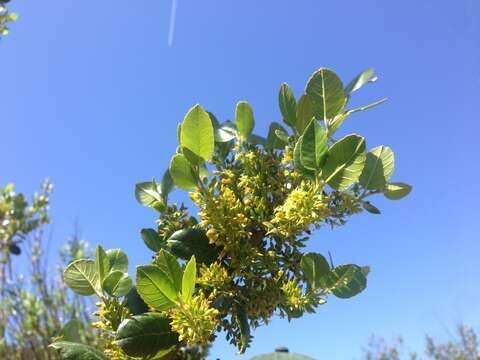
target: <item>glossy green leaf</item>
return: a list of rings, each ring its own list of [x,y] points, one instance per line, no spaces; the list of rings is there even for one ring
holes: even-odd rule
[[[72,342],[64,341],[59,341],[51,344],[50,347],[59,352],[62,359],[65,360],[109,360],[109,358],[100,351],[92,347],[82,344]]]
[[[209,264],[216,260],[221,249],[210,243],[206,235],[204,230],[196,228],[189,228],[176,231],[167,241],[167,245],[172,253],[176,256],[187,261],[194,255],[197,261],[201,263]]]
[[[305,130],[302,139],[300,153],[301,162],[304,167],[310,170],[317,171],[321,168],[326,157],[328,149],[327,142],[327,133],[317,120],[312,119]]]
[[[203,110],[201,106],[197,104],[189,110],[182,123],[180,137],[180,146],[186,148],[199,157],[206,161],[210,159],[213,153],[214,147],[214,132],[211,119],[207,112]],[[172,176],[175,181],[175,177],[172,173]]]
[[[172,178],[168,169],[164,172],[164,174],[160,183],[160,192],[161,196],[165,199],[165,203],[168,196],[173,190],[174,188],[174,183]]]
[[[338,298],[349,298],[354,296],[361,292],[366,288],[367,280],[362,268],[357,265],[351,264],[346,265],[341,265],[336,267],[328,273],[325,278],[325,287],[330,291]]]
[[[110,265],[110,271],[115,271],[128,272],[128,259],[127,255],[120,249],[116,248],[114,249],[110,249],[106,251],[106,253],[108,257]]]
[[[176,257],[169,252],[162,249],[158,254],[156,258],[155,264],[166,274],[167,274],[171,281],[174,286],[175,290],[177,293],[181,292],[182,286],[182,277],[183,273],[181,267],[177,261]]]
[[[394,153],[390,148],[382,145],[375,148],[366,154],[365,166],[359,179],[360,184],[366,189],[371,190],[382,190],[393,174],[394,168]]]
[[[297,122],[296,119],[297,109],[297,105],[296,100],[291,89],[289,85],[285,83],[283,83],[280,88],[279,95],[279,105],[281,113],[283,117],[283,121],[288,125],[293,128],[295,128]]]
[[[182,284],[182,298],[184,302],[188,302],[191,298],[193,294],[195,287],[197,275],[196,263],[195,256],[192,257],[187,264],[183,273]]]
[[[364,209],[370,213],[375,214],[381,214],[380,210],[369,202],[368,201],[364,201],[362,205]]]
[[[180,188],[185,190],[189,190],[195,188],[196,184],[196,180],[191,164],[183,154],[177,154],[172,157],[169,170],[173,180],[176,186]]]
[[[268,134],[267,139],[267,147],[271,149],[283,149],[287,145],[288,141],[288,133],[280,124],[276,122],[272,122],[270,125]]]
[[[99,245],[97,245],[96,248],[96,255],[95,259],[96,271],[98,275],[98,278],[99,284],[102,284],[107,274],[109,273],[110,269],[110,265],[108,257],[104,249]]]
[[[325,164],[323,168],[323,177],[330,186],[337,190],[343,190],[354,184],[357,181],[361,174],[365,163],[365,141],[363,137],[353,134],[345,137],[333,144],[328,151],[328,156]]]
[[[324,287],[324,282],[322,282],[322,278],[329,273],[330,269],[328,262],[321,254],[317,253],[304,253],[301,259],[300,265],[304,274],[305,278],[310,285],[314,289],[318,289]]]
[[[148,248],[154,252],[156,252],[160,251],[165,244],[154,229],[148,228],[146,228],[141,230],[141,236],[144,242]]]
[[[314,171],[308,169],[303,166],[301,159],[301,150],[303,138],[301,135],[298,139],[294,149],[293,158],[294,156],[294,167],[297,172],[303,176],[309,179],[315,179],[316,176]]]
[[[354,91],[356,91],[365,85],[370,79],[374,77],[375,73],[373,68],[369,68],[361,73],[350,82],[345,88],[345,93],[350,96]]]
[[[80,259],[74,261],[68,265],[64,272],[64,280],[68,287],[78,294],[87,296],[99,291],[99,287],[98,274],[96,270],[95,262],[94,260]]]
[[[239,138],[243,141],[247,140],[252,132],[255,124],[253,113],[253,111],[249,103],[245,101],[241,101],[237,103],[236,110],[236,114],[235,121],[238,132]]]
[[[397,182],[395,183],[390,183],[385,186],[384,193],[385,197],[386,197],[391,200],[397,200],[401,199],[406,196],[411,192],[412,188],[412,186],[405,183]]]
[[[156,313],[144,313],[146,314],[137,315],[123,321],[120,325],[116,334],[115,342],[128,356],[145,358],[156,355],[159,351],[168,349],[178,344],[178,335],[171,330],[169,317]]]
[[[137,266],[136,287],[139,294],[144,301],[150,306],[156,310],[161,311],[167,310],[173,306],[177,298],[177,291],[170,277],[156,265],[146,265],[142,266]]]
[[[161,194],[158,189],[157,184],[153,181],[148,182],[143,182],[135,184],[135,196],[138,202],[143,205],[147,207],[155,207],[164,204],[164,200]]]
[[[297,130],[298,134],[302,135],[306,127],[311,121],[314,117],[314,113],[313,104],[309,96],[305,95],[302,95],[299,100],[297,108],[296,121],[295,127]]]
[[[148,312],[149,308],[148,306],[143,300],[138,293],[136,286],[133,286],[129,293],[127,295],[127,301],[126,305],[132,315],[137,315],[142,314],[146,312]]]
[[[338,76],[332,71],[326,68],[321,68],[312,75],[308,81],[305,92],[312,99],[314,112],[317,119],[323,119],[321,120],[331,119],[343,111],[347,101],[342,82]]]
[[[119,297],[127,295],[131,289],[133,285],[132,278],[126,273],[121,272],[116,270],[117,271],[110,272],[106,277],[103,282],[102,287],[109,295],[115,297]]]

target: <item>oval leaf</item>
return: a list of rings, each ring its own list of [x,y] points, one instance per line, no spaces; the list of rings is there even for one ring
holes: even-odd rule
[[[375,214],[381,214],[380,210],[369,202],[367,201],[362,204],[362,205],[364,209],[370,213]]]
[[[209,243],[209,239],[206,235],[204,230],[196,228],[189,228],[176,231],[167,241],[167,245],[172,253],[181,259],[188,260],[194,255],[197,261],[201,263],[209,264],[216,260],[220,251],[220,248],[214,245]]]
[[[104,279],[110,270],[110,265],[108,257],[104,249],[99,245],[97,245],[96,250],[96,259],[95,257],[96,270],[98,277],[99,284],[102,284]]]
[[[329,150],[327,159],[323,171],[323,177],[330,186],[337,190],[344,190],[356,182],[361,174],[365,163],[365,141],[363,137],[353,134],[347,136],[333,144]]]
[[[105,278],[103,282],[102,287],[109,295],[115,297],[119,297],[127,295],[131,289],[133,284],[132,279],[128,274],[120,271],[113,271]]]
[[[300,155],[302,164],[305,168],[316,171],[320,169],[324,161],[328,150],[327,141],[327,133],[317,120],[312,119],[306,129],[302,137]]]
[[[297,108],[297,114],[296,116],[297,120],[295,126],[299,134],[303,134],[306,127],[311,121],[314,116],[313,104],[309,96],[305,95],[301,95]]]
[[[271,149],[282,149],[287,145],[288,141],[288,134],[284,128],[278,123],[274,122],[270,124],[269,130],[267,138],[267,146]]]
[[[67,360],[109,360],[108,357],[98,350],[92,347],[82,344],[72,342],[64,341],[54,342],[50,347],[60,352],[62,359]]]
[[[151,181],[152,182],[143,182],[135,184],[135,196],[138,202],[143,205],[147,207],[155,207],[159,205],[165,203],[159,191],[155,182]]]
[[[366,156],[365,166],[359,179],[360,184],[366,189],[371,190],[382,190],[393,174],[394,166],[394,153],[390,148],[382,145],[371,150]]]
[[[303,136],[300,136],[295,146],[293,155],[294,159],[294,167],[297,172],[303,176],[310,179],[315,179],[316,176],[314,171],[308,169],[304,167],[301,161],[301,150],[303,138]]]
[[[143,300],[138,293],[138,292],[135,286],[133,286],[129,293],[127,295],[127,301],[126,305],[129,310],[133,315],[137,315],[142,314],[146,312],[148,312],[149,308],[148,306]]]
[[[183,274],[182,285],[182,298],[184,302],[189,302],[193,294],[196,282],[197,273],[195,256],[192,257],[187,264]]]
[[[356,77],[347,85],[345,89],[345,93],[349,96],[355,91],[359,89],[365,85],[370,79],[374,77],[375,73],[373,68],[369,68],[361,73]]]
[[[197,104],[188,111],[181,126],[180,139],[180,146],[188,149],[196,155],[206,161],[210,159],[213,153],[214,147],[214,132],[211,119],[207,112],[203,110],[201,106]]]
[[[106,253],[108,257],[110,265],[110,271],[115,271],[128,272],[128,259],[127,255],[120,249],[116,248],[114,249],[110,249],[106,251]]]
[[[170,318],[156,313],[144,313],[146,314],[137,315],[123,321],[120,325],[116,334],[115,343],[121,347],[128,356],[146,358],[154,355],[162,350],[166,350],[178,344],[178,335],[171,330],[170,325]]]
[[[145,265],[143,266],[138,266],[137,269],[136,284],[137,290],[142,299],[151,307],[159,311],[164,311],[169,309],[173,306],[177,296],[177,291],[172,281],[168,275],[158,267],[154,265]]]
[[[172,157],[169,170],[173,180],[176,186],[182,189],[187,190],[193,189],[196,185],[195,177],[190,163],[187,159],[183,154],[177,154]]]
[[[321,254],[317,253],[304,253],[301,259],[300,265],[307,281],[313,289],[317,289],[323,287],[322,278],[329,273],[330,269],[328,262]]]
[[[146,228],[141,230],[141,236],[144,242],[148,248],[154,252],[157,252],[161,250],[163,245],[165,244],[165,242],[161,240],[157,232],[153,229],[149,228]]]
[[[366,287],[367,283],[367,279],[361,267],[353,264],[346,265],[341,265],[336,267],[328,273],[325,280],[326,288],[332,292],[337,298],[349,298],[354,296],[363,291]]]
[[[326,120],[331,119],[343,111],[347,101],[342,82],[338,76],[332,71],[326,68],[321,68],[312,75],[308,81],[305,92],[312,99],[314,111],[316,118]]]
[[[404,183],[396,182],[398,183],[391,183],[387,184],[384,190],[384,194],[388,199],[393,200],[398,200],[406,196],[411,192],[412,188],[412,186]]]
[[[279,95],[279,105],[281,113],[283,117],[283,121],[288,125],[293,128],[295,127],[296,123],[296,119],[297,105],[296,100],[291,89],[289,85],[285,83],[283,83],[280,88]]]
[[[181,267],[174,256],[170,253],[162,249],[157,256],[155,260],[155,264],[167,275],[168,275],[177,293],[180,293],[182,288],[182,271]]]
[[[74,261],[68,265],[64,272],[64,280],[68,287],[78,294],[87,296],[93,294],[99,290],[99,285],[98,276],[94,260],[80,259]]]
[[[240,101],[236,107],[236,114],[235,121],[239,136],[242,141],[244,141],[248,139],[252,132],[255,124],[253,113],[253,111],[249,103],[245,101]]]

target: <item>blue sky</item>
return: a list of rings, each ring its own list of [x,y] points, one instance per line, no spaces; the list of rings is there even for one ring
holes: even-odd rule
[[[378,82],[357,93],[353,104],[362,104],[386,96],[390,99],[381,107],[352,117],[344,127],[343,133],[358,132],[367,138],[367,146],[390,145],[397,155],[394,179],[415,185],[410,197],[397,203],[378,198],[372,200],[384,213],[380,216],[364,214],[352,218],[348,225],[337,230],[322,229],[310,241],[309,250],[333,253],[335,262],[371,265],[368,290],[347,302],[333,299],[314,314],[289,323],[279,319],[255,332],[255,341],[245,357],[235,356],[235,349],[219,338],[211,351],[212,359],[245,359],[281,344],[319,359],[357,359],[372,332],[388,337],[401,333],[414,350],[421,347],[424,331],[446,340],[458,321],[480,327],[479,244],[478,152],[480,73],[480,4],[477,0],[335,1],[212,1],[179,0],[172,47],[167,46],[171,0],[137,2],[105,0],[98,2],[58,1],[24,2],[16,0],[12,7],[21,14],[10,35],[0,42],[2,81],[0,132],[0,183],[15,182],[19,190],[31,193],[47,175],[56,184],[51,206],[54,223],[50,228],[55,246],[63,243],[78,219],[84,237],[93,244],[100,243],[106,248],[120,247],[127,251],[133,264],[147,263],[151,255],[141,241],[138,230],[154,225],[155,214],[137,204],[132,193],[135,182],[161,176],[176,146],[176,126],[190,106],[198,102],[222,119],[232,118],[236,101],[246,98],[254,107],[258,133],[265,133],[268,122],[281,119],[277,104],[278,87],[286,80],[299,96],[309,75],[322,65],[334,69],[346,82],[363,69],[373,66],[379,75]]]

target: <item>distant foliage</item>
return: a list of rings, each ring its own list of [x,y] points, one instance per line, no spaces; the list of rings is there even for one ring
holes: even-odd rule
[[[22,193],[17,193],[11,184],[0,190],[0,234],[2,253],[0,299],[0,359],[16,360],[45,359],[57,359],[58,355],[47,346],[56,339],[64,339],[99,345],[97,337],[89,326],[91,313],[93,304],[87,299],[79,297],[66,288],[61,273],[66,265],[77,258],[89,256],[87,244],[75,236],[59,251],[58,274],[52,276],[46,260],[42,231],[42,226],[50,221],[48,210],[49,196],[52,186],[46,181],[41,192],[34,195],[30,204]],[[21,272],[10,255],[21,255],[25,257],[27,267],[25,272]]]
[[[462,324],[459,324],[455,336],[452,336],[452,339],[445,342],[440,342],[427,335],[424,356],[405,350],[403,339],[400,337],[391,343],[387,343],[384,339],[372,338],[365,351],[365,360],[400,360],[404,359],[415,360],[427,359],[438,360],[480,360],[480,349],[477,334],[473,328]]]
[[[280,86],[279,105],[284,124],[272,122],[266,137],[253,133],[256,122],[253,109],[247,101],[240,101],[236,106],[234,120],[220,123],[214,115],[197,104],[191,108],[178,128],[178,147],[163,178],[158,183],[154,180],[136,184],[135,194],[138,202],[159,212],[156,228],[142,229],[139,235],[154,254],[151,264],[137,266],[135,284],[128,272],[128,257],[119,249],[105,250],[97,245],[95,259],[74,260],[65,270],[64,276],[66,284],[79,295],[94,296],[100,299],[96,325],[102,332],[105,359],[184,359],[185,349],[208,348],[220,331],[243,353],[252,341],[251,329],[268,323],[275,314],[291,319],[313,312],[331,296],[344,299],[357,295],[366,288],[370,267],[353,264],[335,265],[321,254],[305,252],[304,248],[314,229],[344,225],[349,217],[365,210],[373,214],[381,213],[370,201],[371,195],[382,194],[393,200],[401,199],[411,191],[410,185],[391,181],[394,168],[394,153],[389,147],[381,145],[367,151],[365,138],[355,133],[336,138],[338,129],[354,113],[367,110],[381,104],[385,99],[359,108],[347,109],[349,98],[375,75],[370,68],[345,86],[333,71],[322,67],[308,79],[304,93],[297,100],[287,83]],[[198,212],[196,217],[191,215],[185,206],[170,202],[168,197],[175,187],[187,191]],[[60,342],[51,345],[69,359],[79,359],[82,351],[77,343]],[[83,352],[91,354],[95,349],[85,346]],[[78,357],[68,356],[73,350]]]

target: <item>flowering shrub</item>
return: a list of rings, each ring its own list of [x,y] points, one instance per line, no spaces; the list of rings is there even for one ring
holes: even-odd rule
[[[162,359],[181,358],[186,349],[209,346],[219,331],[224,331],[229,341],[243,353],[251,342],[251,329],[268,323],[275,314],[291,319],[312,313],[332,295],[341,298],[349,298],[365,290],[369,267],[349,264],[335,266],[319,253],[304,252],[304,248],[313,231],[325,225],[333,227],[345,224],[349,216],[364,211],[379,215],[379,210],[366,199],[375,194],[384,194],[388,199],[397,200],[407,195],[412,188],[407,184],[390,182],[394,167],[394,154],[390,148],[382,145],[366,151],[365,139],[356,133],[335,139],[336,130],[353,114],[381,104],[384,100],[355,109],[346,109],[350,97],[373,77],[373,70],[363,72],[345,87],[333,71],[322,67],[309,78],[303,95],[297,101],[287,83],[280,87],[279,103],[284,125],[273,121],[265,138],[253,133],[255,122],[252,107],[243,100],[236,105],[235,121],[219,122],[213,114],[196,105],[189,110],[178,129],[178,147],[162,180],[138,183],[135,191],[138,201],[160,213],[156,229],[142,229],[141,235],[147,247],[155,253],[151,264],[137,266],[135,286],[128,272],[128,257],[119,248],[105,251],[98,245],[95,260],[81,259],[69,264],[64,273],[66,284],[79,295],[95,295],[100,299],[97,326],[102,331],[106,346],[103,352],[89,347],[62,341],[52,344],[67,360],[89,355],[93,359]],[[169,202],[168,196],[175,187],[186,190],[199,212],[192,217],[185,206]]]

